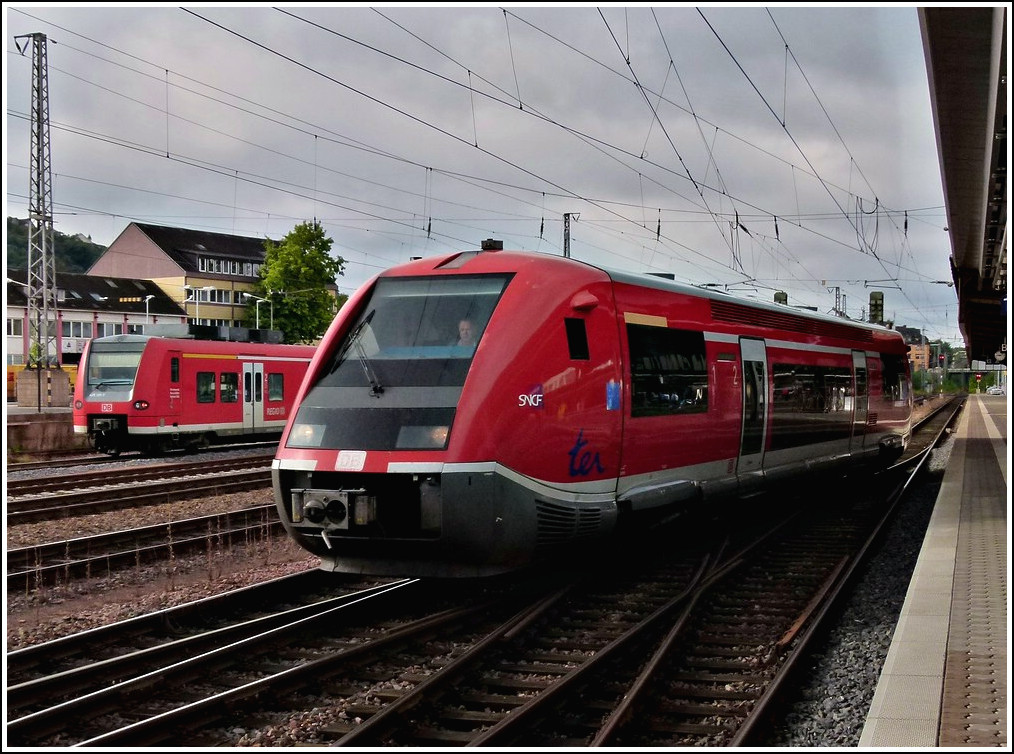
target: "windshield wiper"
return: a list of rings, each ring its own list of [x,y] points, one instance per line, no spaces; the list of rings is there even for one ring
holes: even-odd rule
[[[331,373],[335,372],[344,361],[347,354],[355,346],[358,358],[371,388],[371,394],[376,397],[383,393],[384,389],[372,367],[371,363],[360,340],[363,331],[373,318],[376,310],[372,310],[366,316],[354,329],[348,337],[341,351],[336,358]]]
[[[366,353],[361,343],[357,340],[354,344],[359,355],[359,360],[362,366],[367,379],[371,386],[371,394],[376,397],[383,393],[384,389],[374,371]]]

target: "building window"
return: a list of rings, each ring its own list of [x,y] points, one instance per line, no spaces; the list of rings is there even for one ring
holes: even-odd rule
[[[16,319],[8,318],[7,323],[6,334],[9,336],[19,336],[23,335],[23,319]]]
[[[91,338],[92,334],[92,322],[69,321],[65,320],[62,323],[62,336],[74,338]]]
[[[122,323],[96,323],[96,337],[104,337],[114,335],[122,334],[123,330],[123,326]]]

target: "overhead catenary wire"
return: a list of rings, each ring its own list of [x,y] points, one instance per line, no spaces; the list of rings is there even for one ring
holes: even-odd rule
[[[569,191],[565,188],[566,184],[562,184],[559,189],[554,190],[553,186],[527,186],[514,183],[508,187],[506,183],[501,183],[510,193],[539,191],[539,202],[530,202],[537,205],[537,209],[533,207],[533,223],[542,223],[542,227],[537,237],[532,227],[531,237],[536,239],[542,236],[545,229],[544,205],[546,196],[552,196],[556,194],[562,196],[570,196],[577,194],[596,202],[601,203],[601,208],[609,210],[606,217],[601,217],[593,224],[602,230],[615,223],[634,222],[644,230],[650,232],[652,242],[660,241],[669,244],[670,249],[665,252],[670,255],[674,250],[680,255],[680,237],[678,232],[671,239],[666,239],[666,231],[669,220],[679,214],[689,215],[688,209],[678,206],[666,207],[664,203],[659,206],[657,202],[647,198],[647,193],[640,204],[632,203],[631,206],[638,209],[637,216],[619,208],[624,204],[620,202],[614,202],[612,198],[601,198],[587,196],[587,192],[577,192]],[[770,208],[760,206],[752,207],[744,205],[734,208],[739,214],[741,224],[747,226],[753,231],[756,221],[750,222],[749,218],[754,215],[771,217],[777,215],[780,221],[785,218],[784,222],[791,224],[795,222],[797,226],[809,233],[813,232],[811,219],[812,214],[805,215],[797,213],[795,221],[790,215],[780,210],[772,212]],[[639,155],[616,149],[616,145],[612,145],[607,142],[576,130],[571,129],[567,132],[573,133],[577,138],[588,139],[593,143],[603,148],[618,155],[636,159]],[[683,249],[682,254],[690,254],[712,268],[715,266],[716,260],[707,252],[702,252],[702,246],[691,249]],[[713,151],[709,159],[716,169],[715,176],[719,183],[714,188],[705,186],[707,191],[714,191],[716,195],[721,195],[725,190],[720,177],[722,172],[717,170],[718,165]],[[238,174],[242,175],[242,167],[237,170],[237,166],[224,163],[218,167],[232,179]],[[487,181],[487,175],[479,175],[467,177],[460,180],[473,181],[483,186],[484,191],[494,184]],[[775,234],[783,237],[777,240],[782,241],[782,254],[791,249],[792,241],[784,238],[784,228],[780,228]],[[447,173],[441,170],[441,166],[437,166],[427,161],[419,161],[428,169],[434,170],[432,175],[453,174],[453,170]],[[657,222],[649,226],[644,217],[648,201],[650,204],[653,215],[657,213]],[[378,206],[379,212],[367,213],[377,215],[373,218],[364,218],[364,221],[373,222],[382,222],[387,211]],[[302,129],[313,136],[317,140],[319,132],[321,139],[327,138],[317,126],[305,127]],[[636,62],[636,49],[630,50],[629,41],[624,46],[624,57],[634,57]],[[433,204],[442,203],[444,199],[431,191],[427,200]],[[471,97],[476,87],[464,79],[460,84],[463,90],[467,88]],[[735,212],[731,211],[728,215],[724,213],[704,213],[714,222],[714,217],[723,217],[734,216]],[[291,120],[287,112],[284,118],[278,117],[278,121],[287,120],[287,127],[300,128],[298,124]],[[830,234],[817,234],[834,243],[841,243],[841,239],[837,238]],[[426,213],[433,216],[435,220],[440,213],[451,218],[454,214],[434,211]],[[334,209],[340,209],[343,203],[339,200],[336,207],[332,207],[330,212],[325,210],[324,214],[335,215]],[[655,176],[645,175],[645,185],[657,180]],[[333,166],[327,166],[325,162],[320,162],[320,170],[324,171],[329,169],[333,170]],[[592,227],[591,218],[586,214],[582,221],[584,226],[586,219],[590,223],[584,227]],[[728,132],[716,126],[714,134],[727,134]],[[290,187],[279,184],[278,190],[286,193]],[[387,154],[384,159],[401,159],[402,155],[391,156]],[[531,109],[526,103],[525,107],[526,115],[532,117]],[[352,178],[357,180],[370,179],[366,176],[356,175]],[[359,144],[354,148],[371,149],[366,145]],[[555,126],[567,131],[566,124],[559,124]],[[173,85],[181,83],[176,80],[177,75],[173,74]],[[815,277],[811,274],[798,279],[803,280]],[[629,169],[633,168],[629,160],[624,160]],[[475,78],[475,73],[465,68],[469,75]],[[284,216],[285,212],[275,212],[275,216]],[[658,99],[652,94],[650,102],[653,103]],[[295,196],[305,193],[297,189]],[[521,88],[517,83],[518,95],[519,99]],[[643,87],[645,94],[649,93],[648,87]],[[396,204],[390,202],[389,207],[396,208]],[[347,209],[355,208],[355,205],[346,205]],[[704,122],[695,120],[698,126]],[[487,203],[481,201],[476,204],[482,205]],[[270,179],[270,176],[266,175],[262,179]],[[517,18],[516,14],[512,14],[511,18]],[[519,104],[514,100],[514,108]],[[379,186],[383,181],[376,181]],[[512,199],[519,199],[516,194]],[[719,263],[718,267],[726,266]],[[538,171],[532,171],[536,176]],[[540,117],[541,113],[534,116]],[[282,153],[283,149],[276,152]],[[506,97],[503,103],[507,103]],[[399,186],[396,190],[402,190]],[[659,92],[660,97],[664,94]],[[311,197],[314,192],[310,191]],[[629,24],[627,28],[629,34]],[[219,129],[223,131],[228,129]]]

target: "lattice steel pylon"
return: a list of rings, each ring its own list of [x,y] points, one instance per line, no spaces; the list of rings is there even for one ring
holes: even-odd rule
[[[48,85],[47,38],[41,32],[14,38],[20,54],[26,52],[19,40],[32,40],[33,66],[30,163],[29,229],[27,262],[29,341],[28,367],[40,369],[58,365],[55,326],[50,324],[56,313],[55,263],[53,254],[51,154]]]

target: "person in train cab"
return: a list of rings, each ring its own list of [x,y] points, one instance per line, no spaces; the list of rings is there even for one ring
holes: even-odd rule
[[[458,338],[454,345],[466,347],[474,347],[476,344],[476,333],[472,321],[466,318],[459,321],[458,328]]]

